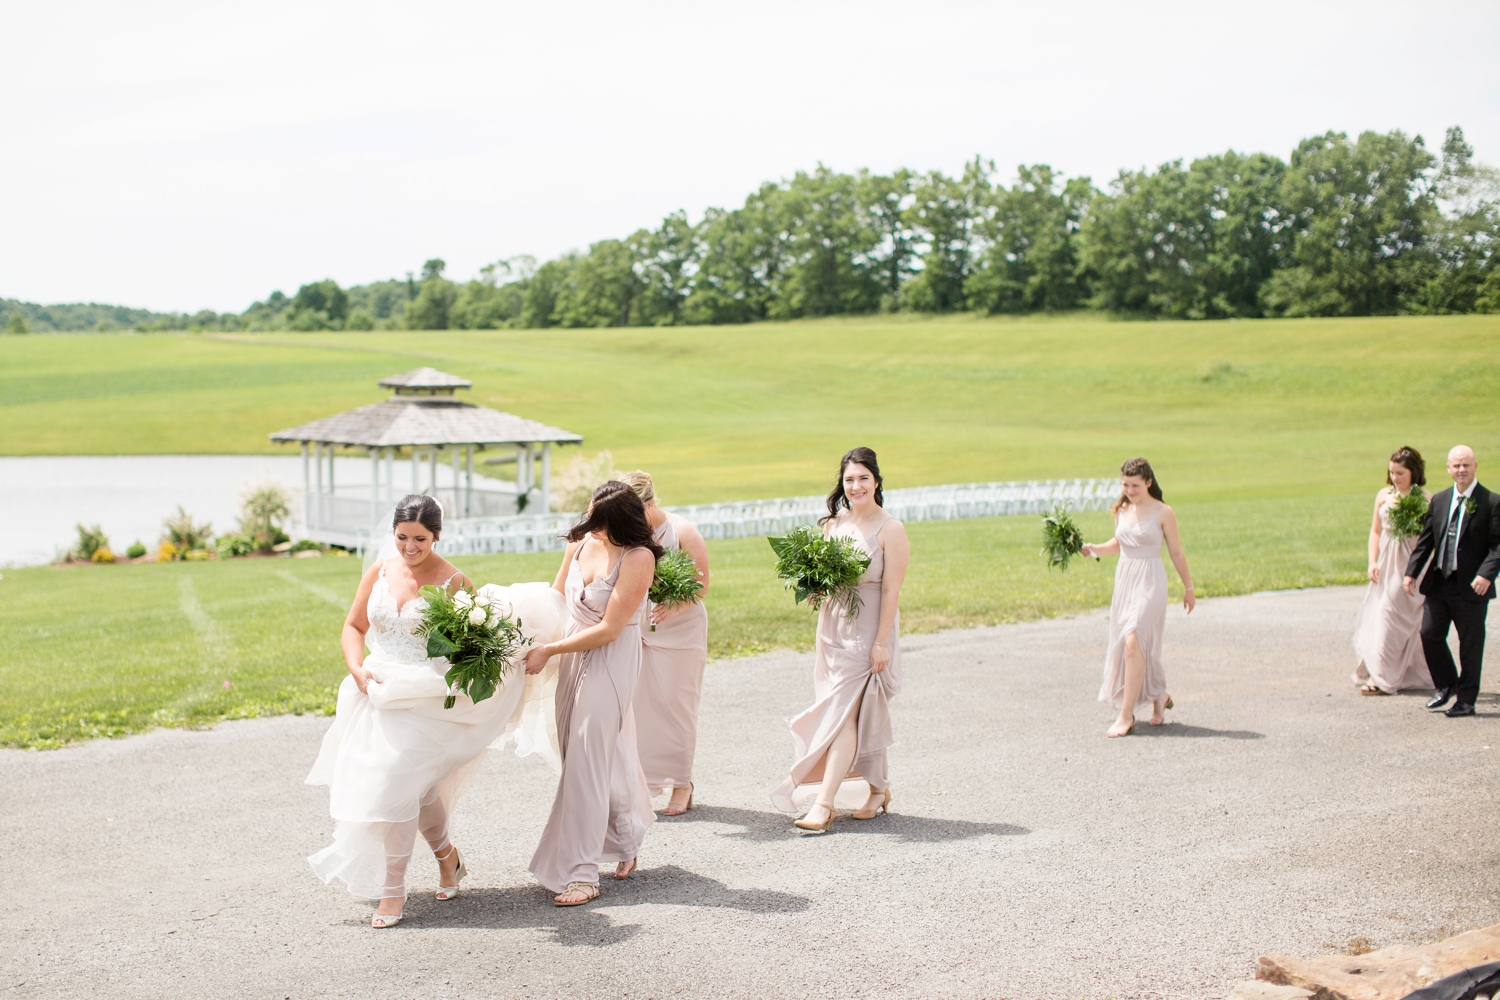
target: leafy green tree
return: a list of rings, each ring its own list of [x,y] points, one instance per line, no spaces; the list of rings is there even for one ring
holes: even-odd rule
[[[424,262],[421,274],[421,280],[423,282],[442,277],[447,265],[444,260],[440,258],[433,258]]]
[[[558,311],[560,303],[572,282],[573,273],[579,262],[577,253],[569,253],[560,258],[542,264],[528,283],[524,294],[519,325],[523,328],[545,328],[558,325]]]
[[[413,330],[442,330],[450,328],[453,308],[457,297],[457,290],[454,283],[441,277],[441,266],[434,270],[428,267],[435,262],[429,261],[424,267],[425,277],[420,286],[416,298],[409,303],[404,314],[406,328]]]
[[[1094,193],[1089,178],[1075,178],[1064,183],[1049,165],[1019,166],[1017,183],[1009,190],[997,184],[992,195],[992,210],[976,227],[987,249],[963,286],[969,308],[988,314],[1067,310],[1079,307],[1087,288],[1078,271],[1080,221]]]
[[[341,323],[347,316],[348,296],[333,279],[326,279],[315,283],[302,285],[291,301],[291,310],[294,314],[305,312],[322,312],[330,323]]]
[[[1393,313],[1429,279],[1434,260],[1427,239],[1436,208],[1425,174],[1436,162],[1421,139],[1395,131],[1384,135],[1366,131],[1352,144],[1345,133],[1331,132],[1302,141],[1292,155],[1280,196],[1289,214],[1290,244],[1287,265],[1264,284],[1261,297],[1268,312],[1290,316],[1368,315]]]
[[[11,312],[6,322],[5,330],[7,334],[18,335],[23,335],[30,332],[24,315],[18,311]]]
[[[610,327],[631,325],[637,297],[641,289],[641,282],[635,271],[635,258],[630,244],[620,240],[603,240],[591,245],[588,254],[579,258],[556,300],[554,314],[559,325],[566,327]]]
[[[693,323],[743,323],[769,318],[776,310],[787,271],[791,264],[794,235],[788,228],[781,206],[785,194],[779,185],[768,183],[747,197],[743,207],[731,211],[709,209],[699,228],[702,256],[692,289],[684,306],[685,321]]]
[[[1432,192],[1440,205],[1447,209],[1436,218],[1430,235],[1431,247],[1439,266],[1411,304],[1417,311],[1430,313],[1500,312],[1500,269],[1497,265],[1496,247],[1500,247],[1500,170],[1473,161],[1473,149],[1466,142],[1461,127],[1448,128]]]
[[[375,329],[375,319],[369,313],[362,309],[356,309],[351,311],[344,324],[343,329],[353,331],[370,331]]]
[[[915,198],[913,192],[916,174],[903,168],[888,176],[872,174],[865,170],[860,171],[856,184],[856,195],[866,228],[877,237],[877,242],[865,255],[873,275],[877,275],[882,289],[882,308],[888,311],[898,306],[903,287],[914,272],[918,256],[917,235],[909,217]]]
[[[667,216],[655,231],[640,230],[628,240],[635,259],[635,268],[640,283],[634,319],[639,325],[672,325],[682,322],[684,305],[693,288],[693,281],[703,254],[703,246],[697,228],[689,223],[685,212],[679,210]]]
[[[821,165],[812,175],[797,173],[778,200],[781,227],[792,234],[791,261],[787,269],[783,293],[770,308],[772,317],[821,316],[868,312],[879,306],[880,284],[869,259],[878,246],[879,234],[865,222],[854,176],[834,172]]]
[[[1080,229],[1081,260],[1094,287],[1094,305],[1111,311],[1193,319],[1261,315],[1260,289],[1280,262],[1286,211],[1279,202],[1286,168],[1279,159],[1263,154],[1241,155],[1231,151],[1222,155],[1200,158],[1184,169],[1180,160],[1163,165],[1154,172],[1121,171],[1109,194],[1093,200]]]
[[[989,178],[993,171],[993,163],[987,163],[976,157],[959,177],[951,178],[938,171],[927,173],[916,185],[911,217],[922,238],[921,269],[913,279],[907,291],[907,301],[915,309],[942,312],[965,308],[965,284],[973,267],[976,248],[976,227],[982,223],[993,200]]]

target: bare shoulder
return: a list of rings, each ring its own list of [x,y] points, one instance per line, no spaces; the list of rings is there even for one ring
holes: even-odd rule
[[[883,540],[889,538],[897,538],[906,539],[906,534],[903,522],[895,517],[891,517],[884,522],[877,533],[877,537]]]
[[[692,540],[703,541],[701,533],[692,522],[684,518],[679,517],[677,521],[677,527],[679,539],[686,538]]]
[[[1171,507],[1163,502],[1159,505],[1158,514],[1159,519],[1175,524],[1175,513]]]
[[[1390,485],[1380,488],[1375,496],[1375,502],[1378,504],[1393,493],[1393,489]]]

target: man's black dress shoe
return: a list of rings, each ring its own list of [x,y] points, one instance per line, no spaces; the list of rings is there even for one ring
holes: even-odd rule
[[[1453,696],[1453,690],[1450,686],[1449,688],[1440,688],[1436,690],[1434,696],[1426,702],[1426,708],[1431,709],[1443,708]]]
[[[1453,704],[1444,714],[1448,717],[1452,718],[1470,716],[1475,715],[1475,708],[1473,704],[1459,701]]]

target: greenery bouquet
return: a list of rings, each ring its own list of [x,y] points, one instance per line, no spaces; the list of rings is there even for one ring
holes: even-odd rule
[[[840,536],[825,537],[815,526],[801,526],[782,536],[772,536],[767,540],[777,557],[776,572],[786,588],[794,590],[796,603],[805,600],[816,610],[828,599],[843,604],[851,621],[858,615],[862,603],[857,588],[871,561],[870,557],[856,548],[850,539]]]
[[[696,562],[686,550],[667,551],[657,562],[654,580],[648,593],[649,600],[655,604],[686,604],[695,602],[703,587]],[[653,623],[651,631],[657,630]]]
[[[516,653],[532,641],[523,636],[519,617],[512,617],[509,609],[467,587],[450,596],[444,587],[424,586],[419,590],[427,605],[417,634],[426,638],[428,657],[446,657],[451,665],[445,676],[449,691],[443,707],[452,708],[460,690],[476,703],[491,697],[508,670]]]
[[[1061,503],[1054,506],[1050,512],[1043,516],[1043,546],[1040,554],[1047,557],[1049,566],[1065,570],[1072,557],[1081,553],[1083,542],[1083,535],[1070,516],[1066,503]]]
[[[1388,519],[1391,533],[1397,540],[1418,536],[1423,530],[1429,505],[1428,501],[1421,488],[1413,487],[1408,495],[1398,498],[1388,509]]]

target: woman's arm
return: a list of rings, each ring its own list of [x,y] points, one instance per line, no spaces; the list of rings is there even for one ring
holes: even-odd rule
[[[881,585],[881,611],[871,652],[871,673],[879,673],[885,670],[891,659],[890,644],[899,606],[900,591],[908,568],[910,551],[908,537],[901,522],[893,519],[883,526],[877,537],[884,554],[884,567]]]
[[[379,577],[381,567],[378,563],[368,571],[362,579],[342,630],[341,647],[345,657],[347,668],[362,693],[366,692],[371,673],[362,667],[366,645],[366,635],[370,627],[367,615],[369,597],[376,581]]]
[[[553,589],[560,593],[566,595],[566,583],[575,551],[584,542],[571,542],[567,545],[563,559],[554,580]]]
[[[698,569],[698,579],[702,586],[698,596],[700,602],[708,591],[710,582],[708,556],[705,542],[698,530],[687,521],[678,521],[678,540],[680,547],[692,557]],[[659,605],[651,611],[650,624],[658,625],[691,607],[691,603],[685,604]]]
[[[1081,546],[1080,555],[1097,558],[1104,555],[1118,555],[1120,548],[1118,538],[1112,537],[1108,542],[1093,544],[1086,543]],[[1118,514],[1114,514],[1114,519],[1118,524]]]
[[[559,654],[584,651],[604,645],[614,640],[640,608],[654,578],[655,562],[649,550],[635,547],[625,554],[602,621],[579,631],[556,643],[534,646],[527,654],[525,662],[526,672],[532,674],[540,672],[551,657]]]
[[[1381,503],[1386,491],[1382,490],[1376,495],[1373,518],[1367,544],[1368,563],[1367,568],[1367,577],[1372,582],[1379,583],[1379,572],[1378,563],[1380,539],[1383,527],[1380,515]]]
[[[1184,588],[1183,606],[1190,614],[1196,605],[1195,596],[1187,563],[1180,541],[1175,514],[1169,506],[1163,505],[1159,517],[1169,554],[1183,584]]]

